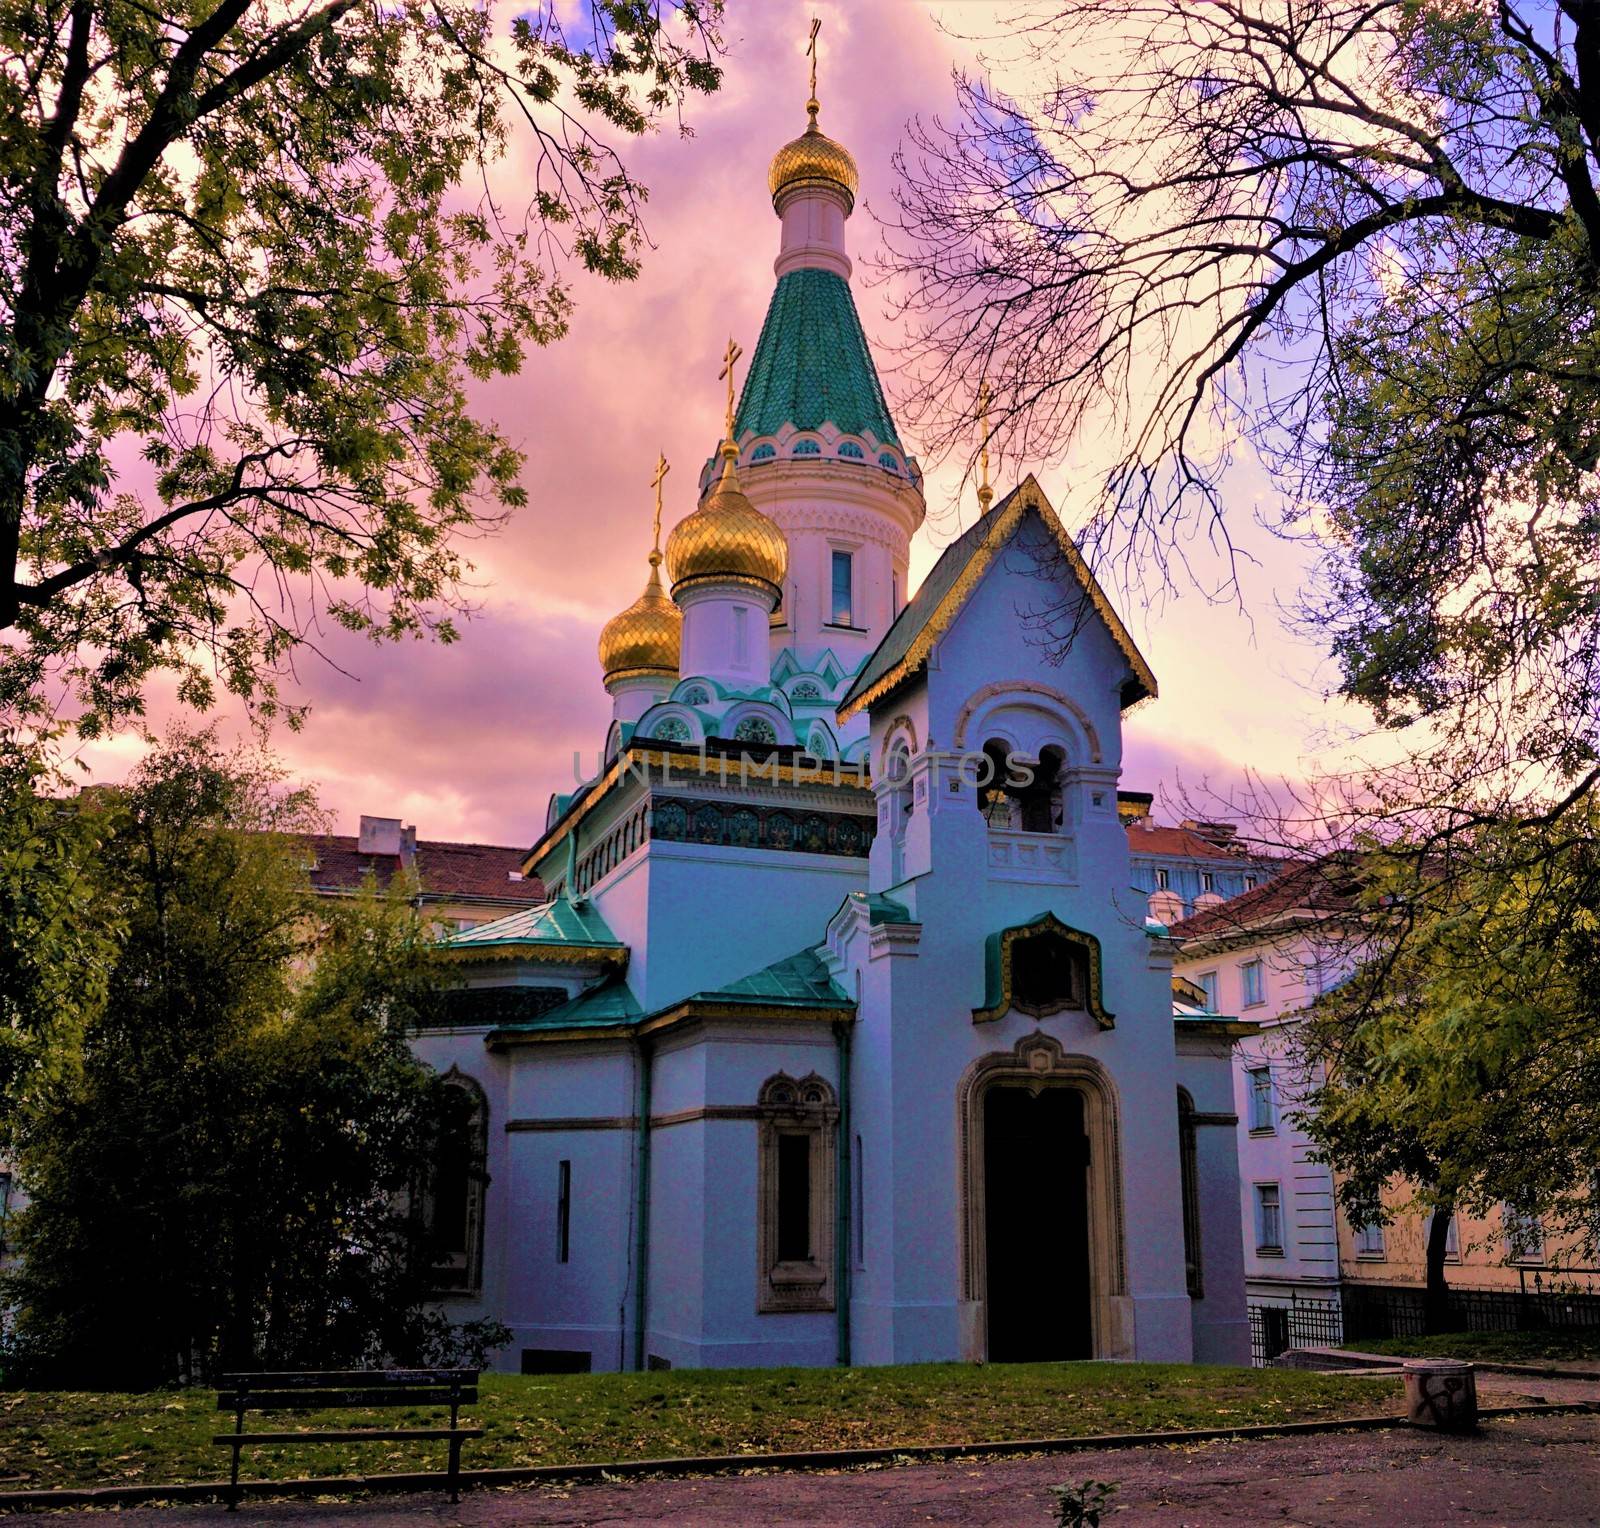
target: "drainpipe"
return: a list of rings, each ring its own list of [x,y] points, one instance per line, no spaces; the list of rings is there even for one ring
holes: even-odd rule
[[[849,1242],[852,1225],[852,1153],[853,1139],[851,1121],[851,1022],[841,1022],[834,1025],[838,1057],[840,1146],[838,1154],[837,1216],[835,1238],[835,1285],[837,1336],[836,1362],[843,1367],[851,1364],[850,1272],[852,1264]]]
[[[652,1048],[649,1041],[641,1038],[637,1042],[637,1106],[638,1132],[636,1153],[638,1165],[635,1213],[636,1240],[634,1256],[635,1272],[635,1292],[633,1370],[642,1371],[647,1367],[645,1354],[650,1244],[650,1193],[651,1145],[650,1116],[652,1105]]]

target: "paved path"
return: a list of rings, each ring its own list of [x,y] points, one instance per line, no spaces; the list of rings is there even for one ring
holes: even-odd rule
[[[1331,1434],[823,1474],[775,1474],[475,1492],[453,1508],[441,1496],[380,1498],[345,1504],[247,1504],[233,1517],[218,1508],[137,1509],[117,1513],[116,1528],[236,1528],[258,1524],[265,1528],[523,1528],[609,1528],[613,1525],[732,1528],[802,1525],[806,1528],[905,1528],[932,1523],[960,1528],[1048,1528],[1054,1521],[1050,1485],[1099,1478],[1119,1486],[1108,1528],[1147,1524],[1401,1525],[1405,1528],[1456,1522],[1495,1524],[1600,1524],[1600,1415],[1512,1417],[1489,1422],[1476,1437],[1456,1439],[1413,1430]],[[52,1527],[108,1528],[101,1513],[53,1514]]]

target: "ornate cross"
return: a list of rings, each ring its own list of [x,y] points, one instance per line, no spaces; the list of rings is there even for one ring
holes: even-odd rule
[[[660,536],[663,508],[662,484],[670,468],[664,453],[660,451],[651,484],[655,491],[655,500],[653,530],[653,551],[660,552]]]
[[[810,100],[807,108],[815,113],[817,107],[817,78],[818,36],[821,25],[820,18],[813,17],[810,24],[809,40],[806,51],[810,58]]]
[[[742,355],[742,348],[730,337],[725,355],[723,367],[719,374],[719,379],[727,379],[726,434],[728,440],[732,441],[734,437],[735,419],[735,395],[734,368],[737,361]]]
[[[985,379],[981,382],[978,397],[980,420],[981,443],[979,460],[980,464],[980,484],[978,492],[981,513],[987,513],[993,498],[993,492],[989,480],[989,407],[992,396],[989,385]]]

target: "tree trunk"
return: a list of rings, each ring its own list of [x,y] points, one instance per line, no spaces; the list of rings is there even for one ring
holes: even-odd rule
[[[1454,1203],[1442,1203],[1436,1207],[1429,1224],[1426,1255],[1425,1329],[1428,1335],[1448,1330],[1449,1319],[1448,1300],[1449,1293],[1445,1272],[1445,1261],[1450,1227],[1454,1216]]]

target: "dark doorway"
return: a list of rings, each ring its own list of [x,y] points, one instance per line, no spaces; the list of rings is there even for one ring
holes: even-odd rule
[[[992,1086],[983,1097],[988,1356],[993,1362],[1062,1360],[1093,1357],[1088,1238],[1088,1143],[1084,1126],[1084,1097],[1078,1090],[1062,1087],[1028,1088]]]

